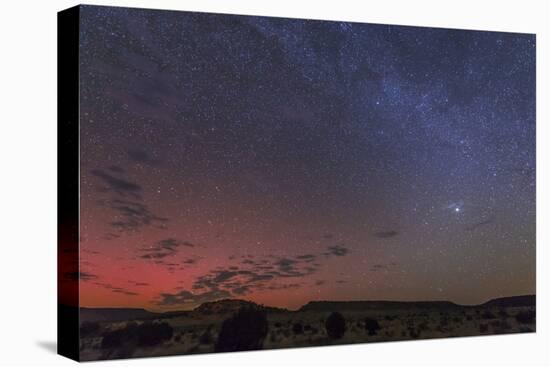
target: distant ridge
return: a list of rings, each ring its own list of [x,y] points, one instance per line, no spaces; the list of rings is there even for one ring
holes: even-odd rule
[[[522,296],[517,296],[497,298],[478,305],[461,305],[448,301],[312,301],[301,307],[298,311],[324,311],[339,310],[348,311],[371,310],[385,310],[402,309],[408,307],[413,308],[436,309],[441,309],[484,306],[487,307],[511,307],[536,306],[536,295],[524,295]]]
[[[260,309],[266,312],[272,313],[279,312],[286,312],[287,310],[278,308],[265,306],[249,301],[238,299],[225,299],[221,300],[208,302],[202,304],[193,310],[193,314],[209,315],[214,314],[222,314],[233,313],[237,311],[242,308],[251,308]]]
[[[91,321],[108,321],[112,322],[128,320],[133,319],[131,320],[149,319],[158,317],[161,314],[154,313],[141,308],[80,308],[80,322]]]
[[[254,308],[270,313],[313,311],[329,312],[336,311],[390,310],[396,310],[409,308],[424,309],[437,309],[442,310],[446,309],[472,307],[523,307],[536,305],[536,295],[517,296],[497,298],[479,305],[459,305],[449,301],[312,301],[306,304],[296,311],[291,311],[281,308],[271,307],[240,299],[226,299],[203,303],[191,311],[152,312],[141,308],[80,308],[80,323],[88,321],[107,321],[112,322],[132,320],[143,320],[162,319],[185,316],[194,317],[202,317],[212,315],[226,315],[234,313],[243,308]]]
[[[532,306],[536,306],[536,295],[524,295],[520,296],[505,297],[493,299],[483,304],[483,306],[508,307],[515,307]]]
[[[424,308],[428,309],[441,308],[456,308],[461,306],[449,301],[414,301],[410,302],[406,301],[312,301],[301,307],[298,311],[328,311],[335,310],[348,311],[371,310],[385,310],[402,309],[405,307]]]
[[[88,321],[106,321],[113,322],[131,320],[146,320],[162,318],[168,318],[181,316],[189,313],[189,311],[173,311],[161,313],[153,312],[140,308],[80,308],[80,323]]]

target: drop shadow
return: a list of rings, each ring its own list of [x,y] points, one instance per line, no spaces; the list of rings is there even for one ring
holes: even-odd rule
[[[57,342],[55,341],[37,341],[36,343],[38,346],[51,353],[57,354]]]

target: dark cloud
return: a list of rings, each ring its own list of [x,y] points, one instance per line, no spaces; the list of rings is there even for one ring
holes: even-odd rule
[[[268,255],[264,257],[256,257],[251,255],[235,256],[229,256],[230,260],[238,261],[235,265],[231,264],[225,267],[218,267],[201,276],[197,277],[191,286],[191,290],[178,288],[179,293],[162,293],[158,304],[162,306],[181,304],[194,304],[223,298],[240,297],[256,291],[289,289],[303,286],[302,282],[287,282],[292,279],[307,277],[317,272],[322,264],[314,260],[322,256],[326,257],[335,256],[339,257],[346,256],[350,250],[342,245],[336,245],[327,247],[328,252],[317,254],[310,253],[286,257],[282,257],[275,255]],[[182,242],[171,239],[160,241],[154,247],[141,250],[148,252],[144,256],[153,253],[171,254],[173,249]],[[318,280],[314,283],[318,286],[325,284],[326,280]]]
[[[182,246],[187,247],[195,247],[195,245],[194,244],[187,241],[180,241],[176,239],[172,238],[169,238],[158,241],[158,246],[159,246],[167,250],[174,251],[178,247]]]
[[[387,271],[391,271],[393,270],[398,266],[397,263],[391,262],[390,263],[380,264],[375,264],[373,265],[368,269],[372,272]]]
[[[112,200],[106,200],[98,201],[98,204],[111,208],[116,214],[117,220],[110,222],[111,227],[120,232],[134,232],[139,231],[144,227],[152,226],[159,228],[165,228],[165,224],[168,222],[167,218],[160,217],[152,213],[147,206],[139,202],[120,199],[116,199]]]
[[[205,299],[212,300],[223,298],[244,296],[254,291],[286,289],[298,287],[300,283],[287,283],[283,281],[288,279],[306,277],[316,272],[320,264],[311,264],[312,260],[316,258],[313,254],[297,255],[293,258],[272,256],[256,259],[250,256],[244,256],[244,260],[239,262],[241,266],[232,265],[225,267],[219,267],[197,278],[191,286],[192,291],[184,290],[176,294],[163,293],[158,305],[190,304],[204,302]]]
[[[174,238],[169,238],[160,240],[154,245],[150,247],[140,248],[139,250],[141,253],[146,252],[138,257],[144,259],[163,259],[163,258],[175,255],[180,247],[195,247],[195,245],[187,241],[181,241]],[[199,259],[195,258],[188,258],[183,262],[189,264],[195,263]]]
[[[112,291],[110,292],[122,294],[129,296],[134,296],[139,295],[138,293],[131,291],[121,287],[113,286],[112,284],[99,282],[95,282],[94,284],[98,286],[106,289]]]
[[[493,223],[494,219],[492,217],[481,221],[479,221],[468,226],[466,228],[467,231],[473,231],[480,227]]]
[[[325,256],[336,256],[340,257],[345,256],[350,252],[350,250],[342,245],[333,245],[335,246],[330,246],[327,248],[329,252],[324,253]]]
[[[399,233],[398,231],[392,230],[388,230],[386,231],[382,231],[374,232],[373,235],[374,236],[376,237],[386,239],[384,238],[389,238],[397,236]]]
[[[98,276],[94,274],[87,272],[80,271],[80,272],[76,271],[74,272],[67,272],[64,274],[66,278],[71,280],[78,281],[78,280],[86,282],[87,281],[93,280],[98,278]]]
[[[128,157],[133,161],[137,163],[150,165],[153,166],[157,166],[161,164],[160,160],[153,157],[147,152],[143,150],[139,149],[131,149],[126,153],[128,153]]]
[[[150,286],[150,284],[145,282],[140,282],[136,281],[128,280],[128,284],[129,283],[135,286]]]
[[[108,240],[112,240],[120,237],[120,234],[110,233],[104,234],[103,239],[110,241]]]
[[[278,290],[293,289],[301,287],[304,284],[300,283],[290,283],[286,284],[271,284],[265,288],[272,291],[274,290]]]
[[[114,288],[116,289],[112,289],[112,292],[115,293],[119,293],[130,296],[135,296],[140,294],[138,293],[122,289]]]
[[[315,260],[316,259],[316,255],[312,254],[307,254],[303,255],[300,255],[296,256],[296,259],[301,260],[308,261],[306,262],[311,262]]]
[[[169,252],[157,252],[159,253],[154,252],[152,253],[145,254],[140,256],[140,258],[145,259],[161,259],[168,256],[172,256],[173,254]]]
[[[183,260],[183,264],[190,265],[194,265],[202,258],[198,257],[190,257],[192,258],[187,258]]]
[[[123,176],[124,170],[118,166],[109,166],[106,170],[98,169],[90,170],[91,174],[101,179],[105,186],[99,191],[112,194],[108,199],[101,199],[97,201],[98,205],[104,206],[110,208],[114,213],[114,219],[109,224],[116,232],[110,232],[104,235],[104,240],[111,240],[120,237],[120,233],[129,233],[139,231],[144,227],[150,226],[158,228],[166,228],[167,218],[159,216],[153,213],[146,204],[142,202],[142,188],[139,184],[132,182]]]
[[[193,293],[187,290],[183,290],[179,292],[174,294],[168,293],[160,293],[160,299],[157,303],[157,305],[162,306],[190,305],[195,305],[203,303],[217,300],[229,297],[231,295],[228,291],[215,289],[216,290],[212,290],[200,293]]]
[[[141,198],[142,187],[135,183],[129,181],[123,178],[116,177],[102,170],[98,169],[93,169],[91,173],[102,180],[104,184],[106,184],[108,190],[112,191],[121,196],[131,196],[135,198]]]

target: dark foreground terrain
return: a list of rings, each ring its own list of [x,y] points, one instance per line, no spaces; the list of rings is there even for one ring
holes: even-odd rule
[[[297,311],[292,311],[261,306],[250,302],[238,300],[224,300],[204,304],[192,311],[154,313],[139,309],[98,309],[80,308],[80,346],[81,360],[88,360],[250,350],[420,339],[530,332],[536,331],[535,295],[494,299],[479,306],[463,306],[448,302],[402,302],[380,301],[330,302],[310,302]]]

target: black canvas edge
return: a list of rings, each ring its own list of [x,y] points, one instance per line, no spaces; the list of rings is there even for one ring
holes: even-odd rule
[[[57,323],[57,353],[68,358],[79,361],[79,281],[79,143],[79,36],[80,6],[76,6],[57,13],[57,129],[57,162],[58,166],[57,179],[57,219],[58,263],[57,286],[58,290]],[[67,282],[67,274],[72,275]],[[67,266],[67,263],[75,265]],[[60,261],[62,255],[64,260]],[[61,286],[62,281],[65,285]]]

